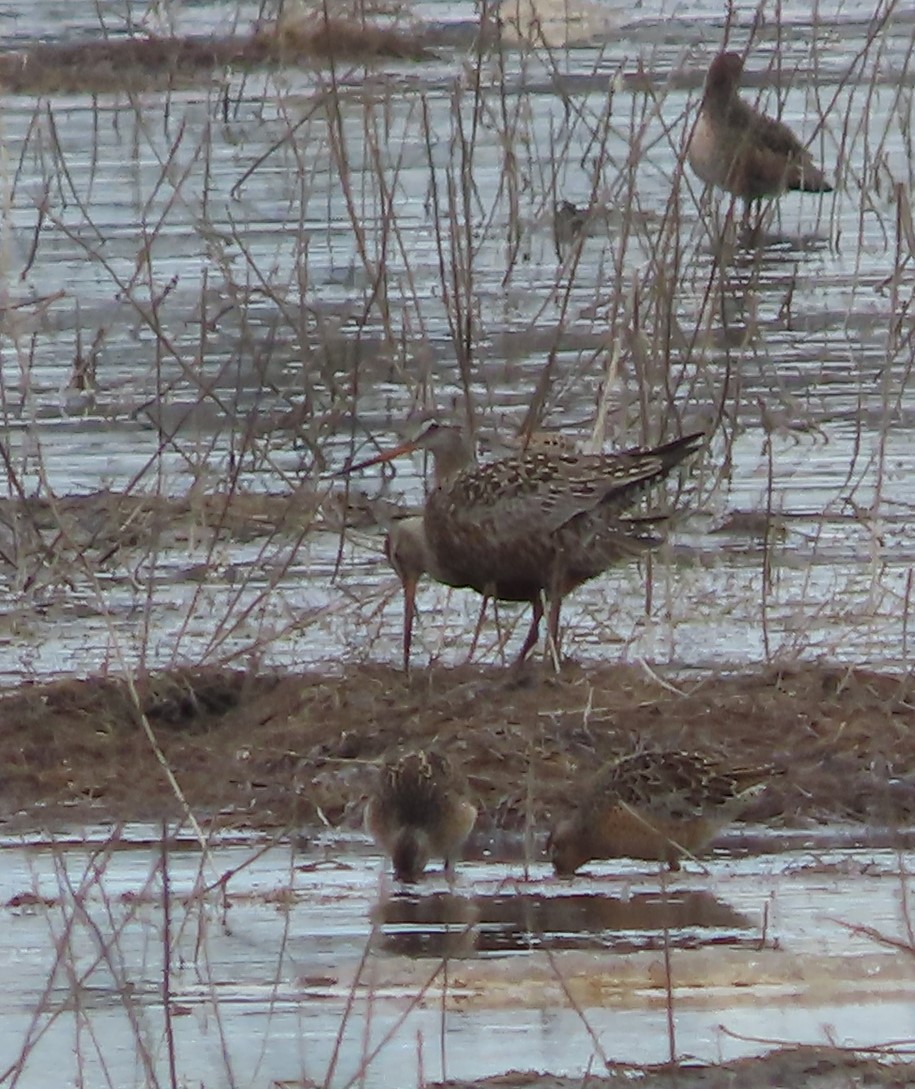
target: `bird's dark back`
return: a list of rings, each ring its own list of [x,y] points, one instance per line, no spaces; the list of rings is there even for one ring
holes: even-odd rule
[[[423,827],[435,822],[440,815],[445,794],[453,787],[451,770],[446,761],[437,754],[420,751],[406,755],[384,769],[382,774],[381,801],[398,824]]]
[[[452,585],[466,585],[508,600],[530,600],[549,584],[558,558],[565,563],[572,553],[587,549],[599,527],[631,507],[651,483],[664,477],[699,447],[706,437],[699,432],[652,449],[633,449],[614,454],[587,455],[539,450],[461,471],[447,486],[433,490],[427,501],[424,518],[427,540]],[[615,561],[613,549],[597,549],[569,565],[582,573],[571,580],[572,584],[594,576]]]

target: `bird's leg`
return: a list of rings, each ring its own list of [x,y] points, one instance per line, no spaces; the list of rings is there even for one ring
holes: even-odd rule
[[[418,581],[415,577],[409,576],[402,579],[404,594],[403,643],[403,667],[406,674],[410,673],[410,659],[412,640],[412,634],[415,612],[415,599]]]
[[[504,631],[502,627],[499,608],[499,599],[494,597],[493,602],[494,620],[497,638],[496,649],[501,664],[505,666],[506,660],[506,646],[514,632],[515,628],[514,624],[509,625]]]
[[[560,653],[559,626],[561,603],[561,595],[555,587],[550,598],[550,604],[548,620],[546,652],[553,662],[554,670],[558,673],[560,669],[561,658]]]
[[[549,609],[546,648],[546,654],[551,658],[555,672],[559,672],[561,662],[559,628],[560,614],[563,591],[563,583],[564,557],[561,551],[554,559],[548,590]]]
[[[474,632],[467,660],[469,664],[472,661],[478,642],[490,597],[490,593],[484,593],[480,610]]]
[[[496,629],[497,647],[501,663],[505,665],[505,648],[510,632],[503,634],[500,616],[498,599],[494,597],[493,604],[494,624]]]
[[[532,615],[531,624],[523,645],[519,654],[515,662],[516,667],[522,664],[530,651],[537,643],[539,636],[539,631],[540,621],[543,615],[543,604],[540,594],[532,600]]]
[[[761,199],[745,199],[744,212],[741,223],[742,231],[741,231],[744,244],[750,246],[759,244],[763,217],[763,207]]]

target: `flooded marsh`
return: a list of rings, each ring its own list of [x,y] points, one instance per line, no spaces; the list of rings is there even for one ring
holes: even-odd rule
[[[522,882],[517,864],[465,862],[453,890],[433,875],[416,895],[395,892],[359,843],[328,840],[305,852],[252,840],[211,842],[205,854],[185,838],[164,852],[149,831],[134,825],[115,844],[108,836],[3,845],[4,961],[16,967],[18,987],[5,993],[0,1039],[5,1077],[22,1086],[45,1085],[50,1062],[92,1084],[167,1084],[171,1048],[182,1080],[206,1085],[229,1075],[239,1085],[349,1083],[390,1086],[418,1076],[480,1078],[514,1066],[569,1074],[607,1062],[661,1062],[667,1057],[666,1004],[674,1002],[677,1044],[696,1059],[716,1062],[766,1051],[773,1041],[864,1047],[909,1034],[912,963],[871,935],[899,936],[901,877],[894,852],[810,846],[742,859],[718,852],[708,874],[684,874],[659,889],[657,875],[636,866],[594,866],[573,894],[537,863]],[[164,958],[163,926],[170,935],[170,960]],[[669,956],[672,992],[667,990],[664,959]],[[166,888],[172,909],[161,910]]]
[[[577,656],[638,658],[711,668],[804,654],[897,665],[907,653],[910,551],[908,197],[909,22],[898,6],[826,12],[790,40],[769,22],[753,44],[744,89],[802,134],[837,185],[832,195],[788,194],[774,206],[762,246],[742,249],[727,227],[728,199],[704,194],[681,157],[706,64],[723,31],[712,12],[647,10],[608,40],[552,52],[537,47],[473,52],[474,12],[432,6],[417,13],[431,26],[465,26],[468,39],[423,62],[328,70],[298,65],[225,75],[225,83],[142,95],[6,96],[6,304],[2,330],[8,497],[76,500],[104,488],[140,501],[206,496],[209,505],[269,492],[315,512],[308,524],[239,537],[215,515],[175,541],[167,518],[86,549],[47,579],[47,551],[32,549],[30,510],[14,507],[2,522],[3,576],[11,590],[1,668],[5,678],[98,670],[113,658],[149,666],[251,656],[278,664],[334,663],[341,655],[391,659],[400,622],[376,528],[341,530],[340,502],[418,504],[420,464],[400,463],[392,481],[352,480],[349,496],[328,472],[431,409],[469,419],[484,438],[540,424],[619,445],[660,439],[674,424],[711,433],[708,455],[691,474],[669,553],[647,571],[625,568],[574,595],[567,618]],[[475,599],[426,586],[420,635],[425,652],[457,662]],[[557,257],[553,209],[563,199],[590,210],[588,228]],[[218,14],[204,5],[179,17],[182,33],[209,32]],[[720,532],[736,512],[756,516],[762,535]],[[751,9],[734,11],[734,41],[749,40]],[[497,661],[499,638],[486,628],[480,656]],[[20,44],[35,34],[25,10],[15,21]],[[53,528],[39,531],[44,550],[56,548]]]
[[[765,4],[645,3],[491,11],[436,0],[338,16],[357,32],[329,56],[308,21],[310,51],[257,53],[277,11],[249,3],[47,3],[3,10],[0,244],[0,715],[3,961],[15,973],[0,1015],[0,1085],[216,1085],[392,1085],[486,1078],[520,1068],[576,1077],[692,1056],[706,1064],[758,1056],[777,1045],[838,1045],[847,1055],[785,1061],[784,1084],[844,1085],[866,1047],[898,1061],[911,1041],[910,825],[915,811],[910,658],[915,447],[913,441],[912,14],[898,1]],[[510,603],[487,615],[470,663],[479,596],[421,583],[412,677],[400,674],[403,593],[381,547],[392,517],[420,510],[431,469],[420,455],[341,479],[335,471],[410,434],[432,414],[471,429],[485,457],[522,431],[546,430],[607,451],[705,431],[708,445],[653,501],[672,516],[664,547],[581,587],[563,603],[565,670],[505,674],[529,621]],[[709,856],[677,875],[625,860],[589,863],[571,882],[554,878],[542,854],[547,829],[575,800],[582,775],[620,751],[648,744],[694,747],[774,766],[772,787]],[[741,95],[791,127],[835,188],[769,202],[757,238],[741,234],[741,203],[702,186],[685,159],[710,60],[723,48],[747,53]],[[375,765],[403,743],[446,744],[463,763],[481,814],[453,888],[436,871],[415,888],[396,886],[360,828]],[[368,48],[392,35],[421,49]]]

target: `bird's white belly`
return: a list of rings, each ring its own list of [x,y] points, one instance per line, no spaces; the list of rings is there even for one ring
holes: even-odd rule
[[[712,125],[703,113],[697,121],[692,134],[688,150],[688,160],[693,170],[700,179],[707,184],[725,186],[729,167]]]

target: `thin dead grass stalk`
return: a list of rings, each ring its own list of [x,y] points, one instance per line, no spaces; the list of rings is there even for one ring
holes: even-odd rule
[[[172,934],[171,915],[172,903],[168,846],[168,824],[163,820],[161,827],[160,852],[160,869],[162,889],[162,911],[163,915],[162,938],[162,999],[164,1014],[164,1027],[169,1077],[170,1089],[178,1089],[177,1061],[172,1019]]]
[[[765,451],[767,526],[780,514],[778,407],[796,408],[772,347],[777,331],[764,309],[767,270],[760,255],[743,263],[732,243],[707,254],[708,239],[733,226],[733,207],[716,220],[683,164],[682,145],[696,102],[673,109],[672,91],[655,85],[653,58],[629,81],[618,71],[606,93],[582,95],[567,79],[565,55],[542,44],[518,59],[500,52],[490,71],[479,48],[450,86],[447,110],[439,110],[436,94],[419,92],[400,113],[393,101],[347,87],[352,41],[327,19],[310,43],[331,58],[308,99],[278,91],[259,105],[277,119],[223,190],[217,145],[234,90],[228,81],[210,101],[207,124],[196,131],[171,94],[161,104],[166,137],[159,141],[138,97],[133,100],[134,163],[156,163],[136,205],[144,228],[132,268],[110,254],[110,230],[92,197],[99,163],[92,159],[88,183],[54,101],[38,104],[29,119],[10,181],[14,205],[39,177],[23,277],[41,273],[46,236],[68,241],[118,298],[150,348],[151,390],[135,415],[156,429],[152,450],[126,482],[126,498],[166,495],[172,458],[191,482],[187,500],[199,533],[212,531],[198,557],[206,570],[218,569],[243,491],[255,470],[289,485],[289,504],[297,504],[299,476],[314,480],[339,451],[331,442],[346,429],[350,448],[414,406],[453,408],[475,432],[493,415],[506,372],[487,358],[493,323],[482,300],[493,285],[537,296],[517,324],[525,336],[543,331],[536,365],[524,374],[523,430],[532,430],[552,411],[562,416],[568,394],[603,379],[592,438],[657,440],[694,415],[710,421],[715,453],[695,488],[696,504],[725,502],[728,477],[747,468],[735,446],[742,433],[770,419]],[[112,672],[125,679],[128,707],[204,856],[185,919],[175,918],[165,830],[160,851],[164,927],[162,972],[170,1085],[178,1082],[169,1006],[173,983],[172,940],[197,919],[195,954],[205,963],[204,898],[217,894],[225,917],[232,870],[207,880],[209,842],[140,687],[157,664],[157,594],[169,559],[164,536],[151,532],[133,558],[99,550],[76,533],[39,448],[37,472],[3,439],[0,448],[8,490],[23,512],[20,536],[3,560],[16,570],[16,592],[25,603],[43,578],[86,588],[107,619]],[[839,194],[830,205],[830,246],[862,245],[870,216],[895,248],[885,285],[890,323],[881,378],[880,447],[871,455],[860,410],[848,473],[834,485],[833,506],[858,498],[872,535],[874,615],[883,573],[878,531],[892,457],[888,422],[905,408],[914,360],[906,286],[914,245],[907,187],[911,171],[896,179],[881,164],[898,126],[891,116],[874,128],[880,89],[876,75],[854,82],[880,55],[881,30],[897,6],[881,5],[865,45],[819,106],[812,132],[839,152],[839,177],[862,190],[857,239],[838,237]],[[260,663],[296,629],[349,613],[364,619],[346,652],[369,659],[378,647],[372,631],[394,583],[384,583],[360,602],[347,594],[276,621],[270,607],[318,523],[317,505],[329,490],[313,485],[315,508],[290,534],[278,520],[248,554],[246,570],[223,597],[206,639],[193,637],[210,604],[202,585],[189,594],[175,636],[171,660]],[[505,821],[521,821],[529,844],[535,819],[570,800],[573,784],[549,778],[550,753],[574,768],[630,743],[618,721],[708,744],[707,704],[691,685],[639,660],[643,688],[622,673],[590,678],[585,740],[565,729],[581,708],[558,701],[540,764],[533,743],[507,742],[497,754],[507,762],[524,753],[522,798],[506,806]],[[735,742],[751,751],[799,747],[812,788],[795,810],[816,811],[831,794],[820,765],[839,748],[855,767],[873,756],[875,720],[908,721],[908,691],[864,697],[850,679],[818,674],[799,697],[774,706],[789,673],[761,675],[757,691],[727,690],[719,705],[746,726]],[[492,724],[472,718],[482,675],[468,672],[463,697],[448,689],[452,677],[428,670],[411,689],[385,671],[351,678],[347,692],[326,684],[327,704],[298,702],[287,716],[297,745],[336,745],[314,730],[323,715],[342,736],[352,700],[367,723],[368,758],[410,736],[481,732]],[[102,925],[79,906],[106,871],[102,853],[82,884],[57,878],[68,905],[55,941],[55,964],[75,994],[102,965],[117,979],[147,1078],[154,1079],[147,1027],[130,993],[122,922],[108,908]],[[322,203],[330,226],[345,225],[354,240],[353,282],[339,326],[353,354],[339,360],[328,346],[332,325],[312,259],[320,243],[312,211]],[[524,258],[568,185],[605,216],[596,235],[580,234],[542,282],[530,288]],[[241,215],[219,213],[221,192],[257,200],[272,170],[289,173],[283,252],[272,265]],[[358,989],[369,946],[347,1002],[326,1080],[337,1074],[347,1024],[365,1014],[361,1076],[436,982],[442,981],[439,1053],[445,1077],[448,960],[438,965],[393,1028],[371,1047],[372,995],[362,1009]],[[199,209],[207,266],[190,310],[166,254],[184,206]],[[779,549],[767,529],[760,566],[759,604],[766,658],[804,654],[806,634],[777,643]],[[303,407],[296,433],[309,448],[298,470],[258,432],[258,414],[279,395]],[[142,611],[137,659],[111,612],[99,567],[110,564],[137,589]],[[91,358],[97,395],[111,392],[105,365],[119,340],[79,309],[75,359]],[[30,1053],[64,1008],[50,1009],[53,972],[17,1060],[4,1076],[20,1081]],[[40,324],[16,342],[23,398],[39,394]],[[541,71],[551,83],[563,117],[544,122],[521,78]],[[527,719],[541,704],[505,701],[498,691],[483,710],[491,717]],[[81,927],[101,946],[88,971],[78,969],[70,941]],[[664,933],[670,1062],[677,1058],[669,935]],[[803,283],[793,274],[778,314],[802,323]],[[828,610],[809,572],[800,583],[810,625]],[[435,254],[432,276],[412,247],[418,222],[433,235]],[[378,400],[374,354],[387,354],[397,391]],[[292,392],[269,366],[285,347],[298,368]],[[427,209],[420,213],[410,152],[423,149]],[[747,396],[753,366],[773,403],[760,408]],[[38,487],[58,525],[50,538],[33,502]],[[645,175],[665,181],[667,201],[644,197]],[[808,394],[797,413],[812,429],[821,414]],[[902,653],[906,655],[911,571],[903,594]],[[269,337],[255,344],[262,327],[248,311],[270,309]],[[893,90],[895,114],[906,117],[910,101],[901,85]],[[445,361],[428,346],[446,329],[451,344]],[[852,292],[868,289],[860,257],[854,259]],[[286,34],[280,46],[285,64],[304,48]],[[821,730],[829,700],[843,737]],[[245,402],[241,375],[256,374],[258,392]],[[200,326],[191,342],[179,330],[189,311]],[[35,300],[31,313],[46,319],[55,295]],[[584,1011],[572,1004],[604,1061],[606,1057]],[[495,276],[485,266],[498,242],[503,263]],[[183,398],[186,405],[166,422],[160,408]],[[17,410],[3,386],[3,415],[12,422]],[[226,1071],[231,1075],[226,1026],[219,1020]],[[233,121],[245,115],[242,89],[234,97]],[[649,570],[646,613],[659,594]],[[219,419],[211,428],[194,423],[204,410]],[[808,543],[813,554],[822,546],[822,524]],[[499,803],[500,781],[491,779],[488,800]],[[609,397],[617,383],[623,408],[616,413]],[[384,695],[358,704],[371,683]],[[904,736],[897,740],[901,760],[911,761]],[[351,537],[340,533],[337,566]],[[508,637],[497,620],[499,656]],[[890,185],[892,211],[879,199]],[[599,55],[590,74],[606,71]]]

